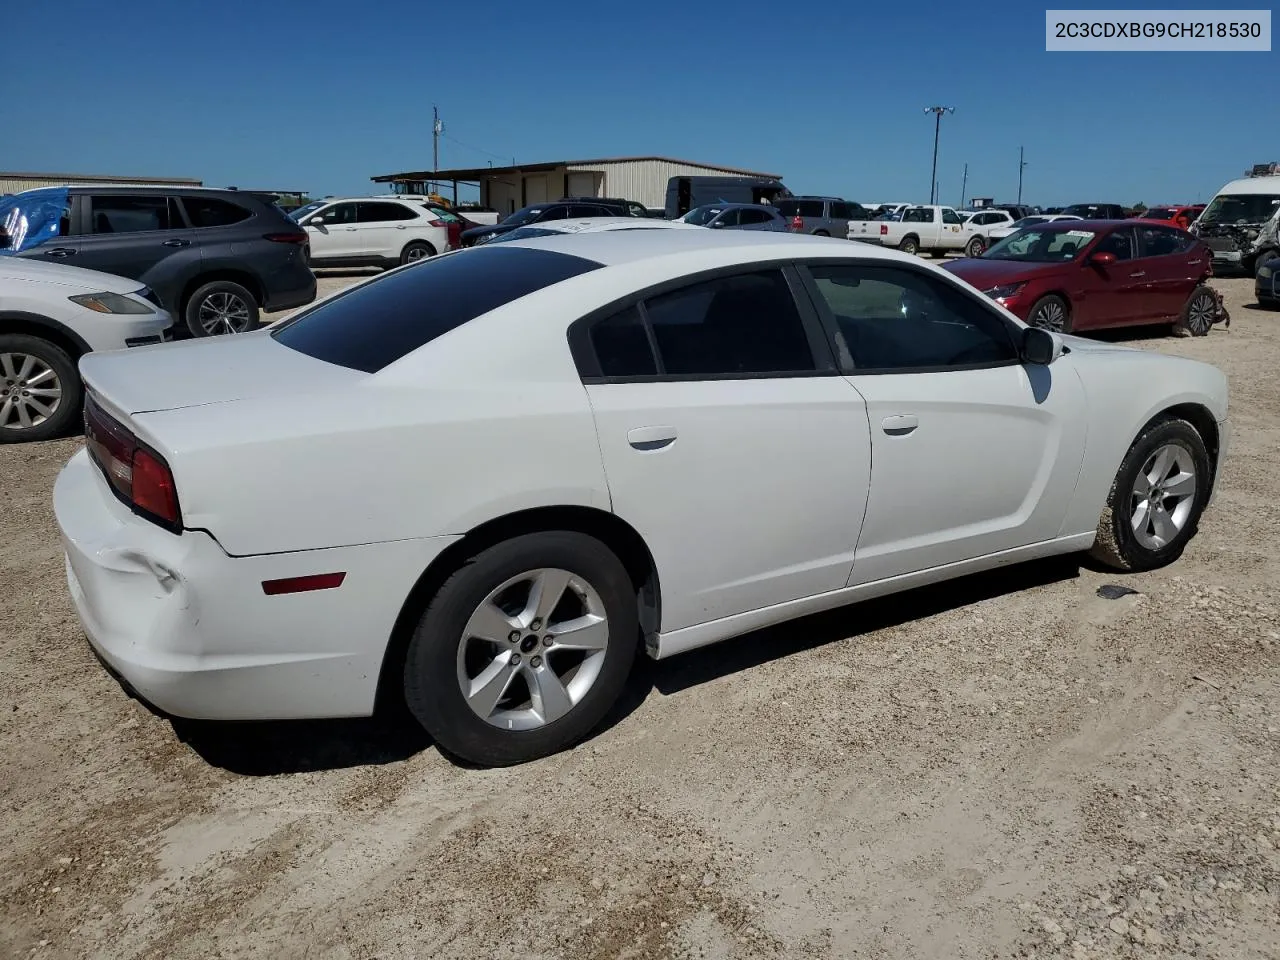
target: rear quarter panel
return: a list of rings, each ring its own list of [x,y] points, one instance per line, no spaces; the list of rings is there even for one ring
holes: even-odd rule
[[[1181,405],[1195,405],[1206,408],[1217,423],[1227,419],[1227,382],[1224,374],[1215,367],[1195,361],[1118,347],[1078,346],[1071,342],[1073,352],[1058,362],[1068,362],[1083,383],[1086,408],[1082,413],[1087,419],[1086,449],[1076,492],[1062,529],[1063,536],[1084,533],[1095,529],[1122,460],[1144,426],[1165,411]]]

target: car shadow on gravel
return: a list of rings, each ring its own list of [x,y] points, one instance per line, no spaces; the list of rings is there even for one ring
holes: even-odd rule
[[[623,696],[588,739],[593,739],[627,719],[656,691],[666,697],[734,673],[751,670],[763,663],[1007,594],[1078,577],[1081,558],[1070,556],[1025,563],[864,602],[757,631],[664,661],[654,661],[640,654]],[[227,722],[195,721],[165,716],[179,740],[211,765],[243,776],[267,776],[387,764],[405,760],[433,745],[428,735],[399,706],[372,718],[309,721]],[[458,766],[471,766],[451,757]]]

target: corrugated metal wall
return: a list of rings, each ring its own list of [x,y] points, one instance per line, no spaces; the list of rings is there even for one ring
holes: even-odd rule
[[[35,188],[60,185],[70,182],[86,182],[82,180],[77,180],[38,178],[30,178],[20,179],[8,177],[0,177],[0,194],[16,193]],[[164,181],[141,178],[111,178],[108,182],[113,184],[134,185],[191,186],[199,185],[198,180],[191,183],[175,184],[172,180]]]
[[[643,160],[591,165],[571,165],[567,169],[571,171],[596,171],[604,173],[604,182],[601,195],[638,201],[648,207],[661,207],[665,205],[667,184],[671,177],[684,176],[742,176],[741,172],[706,166],[674,163],[665,161]]]

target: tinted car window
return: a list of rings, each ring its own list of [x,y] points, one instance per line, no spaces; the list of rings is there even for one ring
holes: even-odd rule
[[[786,217],[792,217],[796,216],[820,218],[824,216],[824,202],[820,200],[784,200],[778,200],[777,206],[779,213]]]
[[[1165,256],[1184,253],[1196,242],[1194,237],[1181,231],[1162,227],[1142,227],[1137,230],[1141,257]]]
[[[124,195],[101,195],[91,197],[91,209],[90,232],[95,234],[124,233],[176,229],[184,226],[172,202],[166,196]]]
[[[773,219],[768,212],[762,209],[744,209],[739,210],[739,225],[757,224],[771,221]]]
[[[416,213],[403,205],[395,203],[375,202],[362,202],[357,205],[357,223],[370,223],[389,222],[413,220],[418,218]]]
[[[947,209],[942,211],[942,222],[951,225],[958,225],[963,223],[962,218],[952,210]]]
[[[189,196],[180,199],[191,225],[198,228],[204,228],[226,226],[241,222],[253,216],[253,212],[236,204],[218,198]]]
[[[319,215],[326,225],[337,225],[356,223],[357,207],[356,203],[338,203],[322,211]]]
[[[860,371],[944,368],[1014,361],[1019,357],[1007,325],[988,308],[942,281],[902,268],[855,265],[811,266],[810,272],[844,339],[853,368]]]
[[[1093,254],[1108,253],[1115,255],[1116,259],[1121,261],[1133,259],[1136,255],[1133,245],[1132,232],[1128,229],[1115,231],[1103,237],[1092,252]]]
[[[800,315],[782,272],[770,270],[706,281],[645,301],[645,312],[652,328],[664,374],[687,376],[713,376],[802,372],[815,370],[814,360]]]
[[[656,363],[641,314],[637,308],[632,307],[593,325],[590,332],[590,342],[599,364],[601,374],[605,377],[624,377],[653,375],[657,373]]]
[[[564,280],[601,267],[597,262],[553,252],[504,245],[497,248],[479,247],[465,253],[434,258],[406,270],[393,271],[283,322],[271,335],[282,344],[322,361],[372,373],[403,357],[436,338],[497,307]]]
[[[913,208],[905,211],[902,220],[905,222],[933,222],[934,218],[934,210],[931,208]]]

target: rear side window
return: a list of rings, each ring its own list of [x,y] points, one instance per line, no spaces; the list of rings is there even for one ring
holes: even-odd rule
[[[205,228],[226,226],[241,222],[253,216],[253,212],[236,204],[218,198],[187,196],[180,200],[193,227]]]
[[[590,336],[591,346],[598,360],[602,376],[610,378],[657,375],[657,368],[643,319],[637,307],[634,306],[596,323],[591,327]]]
[[[381,202],[359,202],[356,222],[363,223],[371,223],[405,221],[418,219],[417,213],[401,204]]]
[[[820,200],[780,200],[777,204],[778,212],[785,217],[801,216],[805,217],[820,218],[824,217],[824,202]]]
[[[183,228],[184,224],[173,200],[161,195],[97,195],[91,197],[90,233],[97,234],[147,232]]]
[[[554,252],[503,245],[497,248],[485,247],[427,260],[410,268],[394,271],[283,322],[271,335],[281,343],[316,359],[373,374],[440,336],[485,313],[538,290],[601,267],[597,262]]]
[[[674,376],[734,376],[815,371],[815,363],[802,320],[783,274],[775,269],[706,281],[649,299],[644,304],[662,365],[662,373]]]

